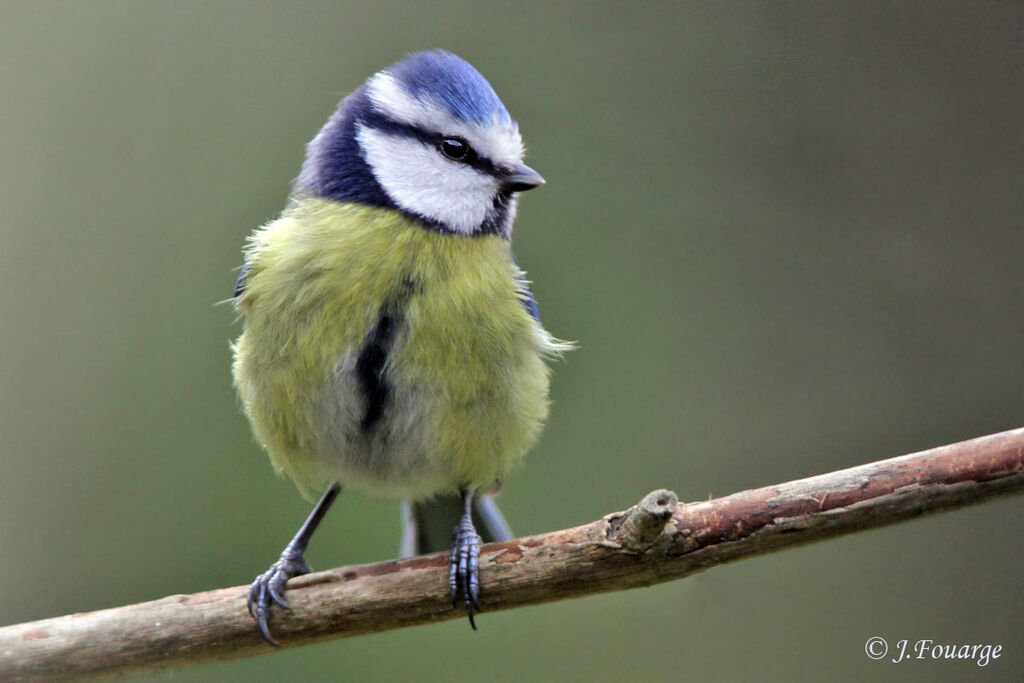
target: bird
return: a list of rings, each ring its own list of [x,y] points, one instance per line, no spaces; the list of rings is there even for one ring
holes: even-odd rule
[[[549,411],[550,360],[573,346],[546,332],[526,275],[513,256],[511,242],[519,195],[546,183],[541,175],[523,162],[524,148],[519,128],[488,81],[469,63],[449,51],[417,52],[378,72],[344,98],[306,148],[305,158],[281,215],[249,235],[232,300],[244,328],[232,346],[234,384],[254,434],[278,473],[290,478],[308,500],[320,495],[311,513],[277,559],[248,589],[248,609],[265,641],[277,646],[269,625],[274,605],[290,610],[285,594],[287,580],[312,571],[304,556],[313,533],[341,489],[402,499],[402,556],[450,549],[448,589],[454,609],[462,605],[474,630],[480,603],[479,555],[481,542],[513,537],[492,496],[538,438]]]

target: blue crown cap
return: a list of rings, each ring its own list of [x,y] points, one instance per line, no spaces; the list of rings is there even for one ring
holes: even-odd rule
[[[465,121],[475,123],[487,123],[494,121],[512,122],[510,115],[487,80],[471,65],[460,57],[443,50],[415,53],[386,70],[414,96],[426,94],[443,103],[453,115]]]

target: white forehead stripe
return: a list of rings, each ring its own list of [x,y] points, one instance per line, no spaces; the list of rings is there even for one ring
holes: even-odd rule
[[[524,150],[521,137],[516,124],[498,120],[484,123],[470,123],[454,117],[442,103],[428,95],[417,97],[407,92],[390,73],[383,71],[373,76],[367,83],[367,93],[375,109],[396,121],[446,135],[457,135],[465,138],[477,152],[499,165],[512,165],[521,162]]]
[[[357,138],[369,166],[378,182],[389,196],[400,208],[438,222],[458,233],[471,234],[486,220],[498,187],[498,180],[468,166],[447,160],[432,146],[413,138],[392,135],[360,124],[357,133]]]

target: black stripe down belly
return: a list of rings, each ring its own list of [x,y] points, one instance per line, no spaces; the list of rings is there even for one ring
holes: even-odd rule
[[[366,340],[357,358],[355,370],[359,388],[364,400],[364,408],[360,424],[361,430],[365,433],[371,431],[381,419],[387,406],[390,388],[386,372],[386,363],[398,329],[401,323],[401,314],[388,307],[383,307],[377,321],[367,336]]]

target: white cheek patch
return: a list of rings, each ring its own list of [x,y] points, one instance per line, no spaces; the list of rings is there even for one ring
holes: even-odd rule
[[[430,99],[413,97],[387,72],[380,72],[370,79],[367,86],[368,95],[377,110],[400,122],[448,135],[457,135],[465,138],[478,153],[497,164],[513,166],[522,160],[524,150],[521,136],[515,123],[498,120],[486,123],[469,123],[453,117],[442,103]]]
[[[416,139],[392,135],[360,124],[357,137],[366,159],[376,179],[388,195],[400,208],[438,222],[459,233],[471,234],[484,222],[493,204],[493,198],[499,190],[497,180],[470,167],[443,158],[435,148]]]

